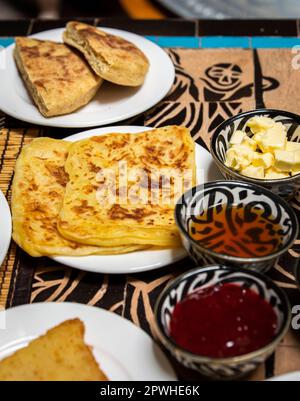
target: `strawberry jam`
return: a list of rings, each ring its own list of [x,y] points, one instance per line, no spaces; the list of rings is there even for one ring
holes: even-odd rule
[[[232,357],[252,352],[268,344],[273,338],[276,332],[277,322],[277,317],[271,305],[261,298],[257,293],[250,289],[243,288],[235,284],[227,283],[213,286],[193,292],[176,305],[172,314],[170,326],[170,334],[174,341],[182,348],[195,354],[216,358]]]

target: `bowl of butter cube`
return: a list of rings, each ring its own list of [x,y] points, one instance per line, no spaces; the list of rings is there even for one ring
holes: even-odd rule
[[[216,130],[211,139],[211,153],[223,176],[230,180],[241,180],[257,184],[266,187],[276,194],[287,199],[293,198],[300,189],[300,116],[286,111],[271,109],[257,109],[236,115],[223,122]]]

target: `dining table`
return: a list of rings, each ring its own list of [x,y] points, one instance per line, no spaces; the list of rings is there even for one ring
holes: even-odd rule
[[[195,142],[209,150],[211,137],[218,125],[228,118],[241,112],[263,107],[285,110],[300,114],[300,20],[189,20],[177,18],[170,19],[140,20],[136,19],[100,17],[96,18],[73,18],[97,26],[121,29],[141,35],[157,44],[167,52],[175,67],[176,76],[171,89],[164,99],[145,112],[114,125],[133,125],[155,127],[175,124],[188,127]],[[128,319],[155,338],[154,327],[154,306],[157,298],[170,280],[195,266],[194,262],[187,257],[175,263],[156,270],[133,274],[104,274],[87,272],[67,267],[46,257],[33,258],[18,247],[12,239],[6,258],[0,269],[0,307],[4,309],[20,305],[41,302],[75,302],[102,308]],[[0,188],[10,205],[15,162],[24,146],[30,143],[34,138],[44,136],[60,139],[85,130],[81,128],[58,128],[34,125],[11,117],[0,110]],[[297,325],[293,325],[272,356],[246,379],[251,380],[261,380],[300,369],[300,336]],[[278,285],[286,291],[291,303],[293,317],[297,318],[300,294],[296,279],[300,250],[300,237],[267,274]],[[51,29],[64,27],[68,19],[52,20],[25,19],[23,20],[0,20],[0,50],[12,44],[16,36],[25,36]],[[203,380],[197,373],[181,366],[165,351],[171,362],[179,380]],[[300,194],[289,202],[300,219]],[[0,215],[0,236],[3,229]]]

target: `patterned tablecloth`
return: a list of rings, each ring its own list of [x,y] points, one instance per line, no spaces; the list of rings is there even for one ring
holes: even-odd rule
[[[170,48],[166,50],[172,59],[176,68],[176,79],[172,88],[166,98],[150,110],[130,120],[121,123],[156,127],[172,124],[184,125],[189,128],[195,141],[207,148],[214,129],[225,119],[242,111],[264,106],[283,109],[299,113],[300,95],[300,71],[292,67],[293,54],[290,49],[250,49],[232,48],[228,49],[212,48],[191,49],[185,48]],[[52,301],[56,302],[73,301],[103,308],[120,314],[153,335],[153,308],[158,295],[170,279],[193,267],[193,262],[187,258],[177,263],[155,271],[133,275],[108,275],[88,273],[66,267],[46,258],[33,259],[21,250],[12,242],[6,259],[0,268],[0,306],[7,307],[24,303]],[[38,136],[51,136],[57,138],[62,138],[75,131],[45,127],[33,127],[22,122],[3,116],[0,120],[2,127],[0,134],[0,187],[10,203],[12,181],[15,161],[23,146]],[[291,330],[271,358],[252,375],[250,379],[263,379],[264,377],[300,369],[300,345],[298,332]],[[300,304],[300,295],[295,282],[294,273],[300,250],[300,238],[292,248],[278,263],[269,274],[276,282],[288,292],[292,305]],[[195,374],[179,367],[172,360],[180,378],[195,378]],[[292,204],[300,218],[300,202],[295,199]]]

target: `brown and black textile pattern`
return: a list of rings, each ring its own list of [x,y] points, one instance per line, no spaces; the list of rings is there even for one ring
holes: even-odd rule
[[[300,75],[291,70],[291,50],[270,50],[212,49],[195,50],[189,49],[170,49],[169,53],[175,65],[176,71],[176,79],[170,92],[166,98],[144,114],[121,123],[157,127],[169,124],[181,124],[189,127],[196,142],[207,148],[214,129],[225,119],[242,111],[264,106],[285,109],[299,113],[300,93],[297,89],[300,82]],[[52,301],[56,302],[71,301],[97,306],[119,314],[132,321],[153,336],[153,308],[158,295],[170,279],[193,267],[193,262],[189,258],[156,271],[133,275],[107,275],[87,273],[65,267],[47,258],[34,259],[26,255],[12,244],[8,257],[1,270],[0,281],[5,284],[2,288],[0,302],[8,307],[23,303]],[[2,129],[0,136],[0,156],[3,164],[0,185],[5,194],[9,195],[14,163],[23,143],[28,142],[36,135],[51,136],[59,138],[72,134],[75,130],[59,130],[50,128],[34,129]],[[276,374],[300,369],[300,339],[296,332],[290,332],[271,359],[250,378],[260,379]],[[300,238],[291,249],[270,272],[270,276],[282,287],[287,290],[292,304],[300,304],[300,294],[295,284],[294,270],[300,254]],[[180,378],[195,379],[195,374],[176,367]],[[300,201],[294,200],[292,203],[300,218]],[[10,119],[11,127],[20,124]]]

